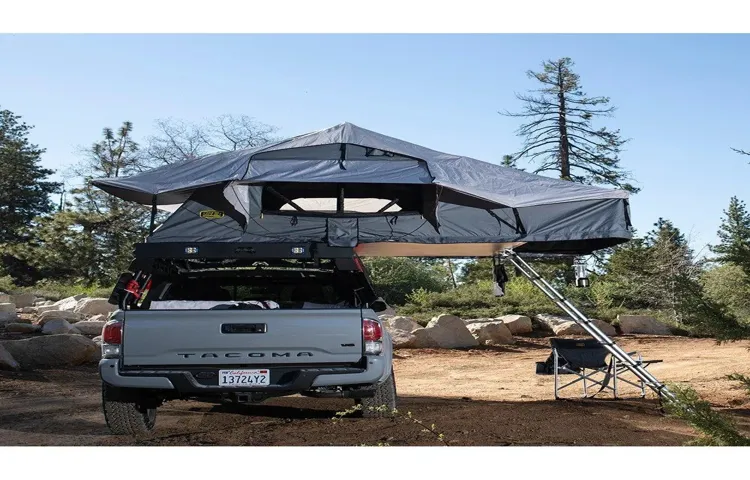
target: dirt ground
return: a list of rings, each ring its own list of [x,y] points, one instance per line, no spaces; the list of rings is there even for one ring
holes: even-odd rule
[[[663,416],[652,393],[644,400],[638,398],[636,389],[622,389],[626,399],[613,401],[610,396],[594,399],[580,399],[581,390],[577,386],[567,391],[568,400],[554,401],[551,376],[535,376],[535,362],[544,360],[549,352],[547,339],[527,338],[508,348],[486,348],[464,351],[398,350],[395,365],[400,410],[436,427],[449,445],[682,445],[696,435],[685,423]],[[286,397],[250,406],[217,405],[184,401],[169,402],[159,409],[155,434],[143,440],[109,435],[101,412],[99,379],[95,366],[13,373],[0,371],[0,445],[378,445],[441,445],[435,436],[406,419],[345,419],[337,423],[331,420],[335,413],[351,406],[353,401]],[[750,432],[750,397],[735,383],[722,378],[733,372],[750,374],[750,341],[719,345],[710,339],[643,337],[618,337],[618,341],[627,351],[638,350],[646,357],[665,361],[650,368],[662,382],[689,382],[705,398],[737,419],[744,432]]]

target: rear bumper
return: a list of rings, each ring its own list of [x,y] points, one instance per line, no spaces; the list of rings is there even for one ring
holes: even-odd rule
[[[170,369],[156,368],[152,370],[121,370],[118,359],[102,359],[99,364],[100,375],[104,383],[119,388],[170,390],[185,394],[208,394],[238,392],[294,393],[301,392],[317,387],[336,386],[362,386],[375,385],[389,376],[391,368],[390,356],[368,357],[366,365],[362,367],[289,367],[285,366],[273,367],[256,366],[248,368],[268,368],[271,372],[271,386],[253,388],[218,386],[218,367],[213,366]]]

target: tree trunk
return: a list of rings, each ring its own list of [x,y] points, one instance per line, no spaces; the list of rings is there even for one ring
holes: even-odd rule
[[[557,78],[558,82],[559,123],[560,147],[559,156],[560,178],[564,180],[571,180],[570,174],[569,151],[569,146],[567,133],[566,110],[564,82],[562,63],[558,62],[557,66],[558,72]]]

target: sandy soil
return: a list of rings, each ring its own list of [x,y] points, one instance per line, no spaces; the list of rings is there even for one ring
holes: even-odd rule
[[[568,400],[554,401],[551,377],[534,375],[534,362],[544,360],[550,351],[546,339],[528,338],[509,348],[488,348],[464,351],[399,350],[395,363],[400,409],[437,428],[451,445],[682,445],[696,434],[685,423],[663,416],[653,395],[640,400],[635,389],[623,389],[624,399],[613,401],[610,395],[595,399],[580,399],[580,388],[567,391]],[[393,445],[440,445],[439,440],[404,418],[374,420],[349,418],[335,424],[330,418],[352,405],[352,401],[287,397],[245,407],[182,401],[171,402],[160,408],[155,433],[144,440],[109,435],[101,412],[99,379],[94,365],[67,369],[53,369],[18,373],[0,372],[0,445],[373,445],[384,442]],[[750,341],[718,345],[713,340],[660,337],[618,337],[618,342],[627,350],[638,350],[647,358],[663,359],[665,363],[653,365],[651,371],[663,382],[688,382],[716,406],[736,417],[744,431],[750,432],[750,397],[735,383],[722,378],[732,372],[750,374]]]

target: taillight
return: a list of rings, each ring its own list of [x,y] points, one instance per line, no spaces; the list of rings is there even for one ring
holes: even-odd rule
[[[353,258],[353,260],[355,264],[356,270],[360,272],[364,272],[364,266],[362,261],[359,257],[355,255]]]
[[[120,345],[122,338],[122,323],[116,320],[112,320],[107,322],[103,328],[102,337],[102,342],[112,345]]]
[[[363,319],[363,330],[364,348],[365,354],[377,355],[381,353],[383,349],[382,344],[383,333],[381,325],[379,321],[372,319]]]
[[[102,358],[114,358],[119,356],[120,352],[120,345],[122,341],[122,322],[117,320],[111,320],[103,326],[102,337]]]

